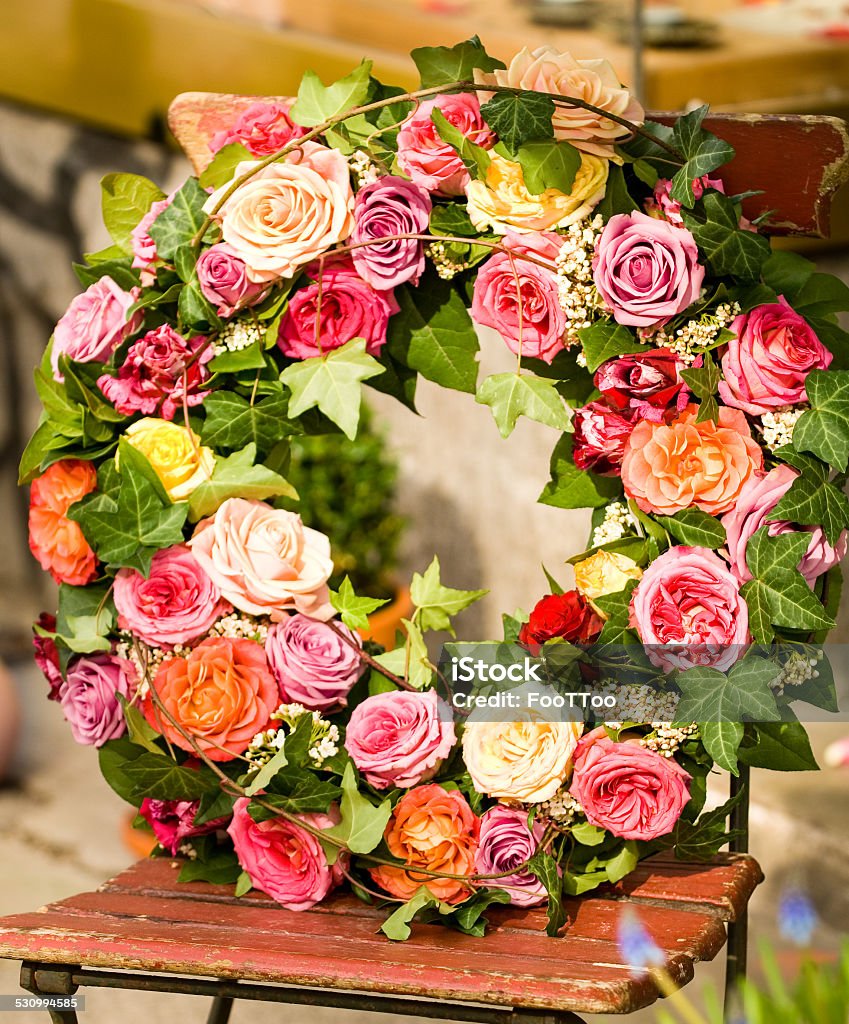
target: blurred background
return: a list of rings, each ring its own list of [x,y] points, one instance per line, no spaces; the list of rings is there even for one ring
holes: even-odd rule
[[[415,46],[450,44],[478,32],[490,52],[506,61],[519,47],[550,43],[581,58],[606,56],[651,110],[680,110],[704,102],[731,112],[849,114],[849,4],[839,0],[776,0],[762,3],[636,0],[637,8],[616,0],[282,0],[3,0],[0,45],[0,654],[11,672],[0,676],[0,914],[22,911],[98,884],[134,859],[120,833],[127,810],[100,779],[93,750],[75,747],[56,704],[47,704],[44,683],[29,662],[29,624],[55,597],[26,548],[26,496],[16,489],[16,463],[38,413],[31,375],[56,321],[77,289],[70,262],[109,243],[100,224],[100,177],[112,169],[146,174],[167,191],[186,176],[189,166],[168,136],[165,119],[169,101],[182,90],[290,95],[307,67],[331,82],[369,55],[380,79],[411,87],[417,81],[407,52]],[[547,588],[540,562],[568,586],[563,560],[584,546],[589,516],[536,505],[554,438],[550,429],[523,419],[506,443],[500,439],[487,407],[422,382],[418,417],[374,393],[372,400],[374,438],[338,478],[321,480],[329,500],[313,502],[335,540],[345,531],[345,553],[380,582],[407,577],[438,552],[448,585],[491,588],[490,596],[460,621],[466,639],[499,635],[501,613],[531,607]],[[849,771],[827,767],[822,773],[791,776],[754,772],[751,847],[768,874],[753,903],[753,934],[777,940],[784,967],[791,972],[799,953],[777,933],[775,915],[780,893],[795,885],[810,893],[821,919],[813,940],[817,956],[830,957],[849,928]],[[114,1022],[203,1021],[207,1008],[192,998],[93,992],[85,1021]],[[364,1014],[237,1005],[233,1021],[364,1024]],[[829,269],[849,280],[849,199],[845,193],[836,202],[831,242],[805,243]],[[482,365],[487,374],[512,366],[502,342],[483,338]],[[376,566],[363,538],[392,516],[381,550],[398,555]],[[823,723],[812,728],[817,754],[847,729]],[[0,992],[16,991],[17,969],[0,961]],[[721,963],[701,970],[698,985],[721,981]],[[309,479],[311,460],[324,454],[304,450],[301,471]],[[849,616],[843,610],[836,639],[849,638]],[[648,1011],[629,1019],[642,1024],[654,1018]]]

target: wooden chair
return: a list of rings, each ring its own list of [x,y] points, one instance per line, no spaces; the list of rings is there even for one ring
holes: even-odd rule
[[[746,838],[708,864],[686,864],[660,855],[645,861],[621,883],[566,902],[568,923],[561,939],[545,937],[542,911],[498,907],[488,912],[493,925],[485,938],[465,936],[436,925],[416,924],[408,943],[391,943],[378,932],[383,912],[364,905],[350,894],[337,894],[311,912],[295,914],[255,892],[236,900],[230,888],[199,883],[177,885],[175,864],[168,859],[143,860],[94,892],[80,894],[32,913],[0,919],[0,957],[22,961],[21,986],[35,995],[67,997],[81,988],[119,988],[214,996],[208,1024],[227,1024],[234,998],[357,1009],[497,1024],[580,1024],[579,1013],[629,1013],[654,1001],[659,994],[651,977],[634,978],[616,946],[616,920],[625,905],[634,906],[665,956],[669,975],[682,986],[691,979],[696,961],[713,958],[728,939],[727,988],[731,988],[746,967],[746,906],[762,875],[756,862],[746,854]],[[749,218],[770,209],[774,234],[826,236],[831,199],[848,174],[849,140],[844,122],[824,117],[750,115],[710,117],[707,127],[733,144],[738,154],[723,176],[728,193],[763,189],[743,204]],[[198,171],[209,161],[208,139],[256,97],[190,93],[175,99],[170,112],[171,128]],[[742,767],[740,778],[732,779],[732,792],[745,791],[730,824],[748,834],[748,770]],[[51,1021],[77,1024],[74,1009],[53,1008]]]

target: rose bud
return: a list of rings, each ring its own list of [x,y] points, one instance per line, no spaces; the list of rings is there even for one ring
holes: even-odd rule
[[[662,413],[675,399],[684,386],[679,373],[681,362],[675,354],[667,349],[660,348],[641,353],[625,355],[607,361],[598,368],[595,375],[595,383],[608,402],[620,409],[637,409],[642,417],[660,421]]]
[[[575,464],[580,470],[590,470],[598,474],[612,476],[618,475],[623,458],[627,441],[634,427],[633,413],[626,414],[601,401],[595,401],[576,411],[574,418],[574,433],[573,456]]]

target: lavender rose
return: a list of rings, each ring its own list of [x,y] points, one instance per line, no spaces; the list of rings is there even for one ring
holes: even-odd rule
[[[403,234],[419,234],[427,231],[432,203],[427,192],[413,182],[388,174],[357,192],[354,215],[355,224],[352,243],[374,242],[353,249],[352,254],[357,273],[377,290],[387,290],[407,281],[417,282],[425,267],[424,242],[414,239],[396,239],[380,241],[388,236]]]
[[[203,294],[216,309],[220,316],[227,318],[232,316],[239,310],[257,301],[264,293],[266,286],[251,281],[248,276],[246,263],[225,243],[218,243],[205,250],[197,260],[197,272],[199,285]]]
[[[772,536],[796,530],[789,522],[772,519],[769,515],[799,475],[797,471],[782,463],[763,476],[751,477],[744,486],[733,509],[724,515],[721,520],[727,535],[727,550],[731,571],[741,584],[753,578],[746,560],[746,550],[750,539],[761,526],[768,524],[768,532]],[[797,567],[812,589],[817,578],[842,560],[846,553],[849,535],[844,529],[834,546],[829,543],[821,526],[804,527],[811,535],[809,546]]]
[[[77,743],[99,747],[109,740],[118,738],[124,734],[126,727],[122,709],[116,695],[129,697],[130,687],[129,674],[133,670],[128,662],[112,655],[99,653],[78,657],[72,661],[59,692],[59,697],[63,712]]]
[[[64,379],[59,369],[59,357],[64,354],[70,359],[80,362],[106,362],[116,348],[131,334],[140,328],[143,318],[140,311],[128,318],[129,309],[140,295],[140,289],[134,288],[128,292],[121,289],[111,277],[104,275],[74,298],[55,327],[51,359],[55,379],[60,382]]]
[[[363,663],[358,656],[359,638],[343,624],[336,624],[335,628],[348,637],[349,643],[339,636],[330,625],[295,613],[275,625],[269,631],[265,647],[269,664],[279,685],[282,699],[287,703],[299,703],[311,710],[326,711],[346,704],[347,695],[363,671]]]
[[[515,868],[517,872],[486,882],[489,886],[503,889],[509,893],[511,904],[528,907],[545,902],[547,894],[544,886],[537,877],[526,870],[518,869],[537,851],[546,827],[539,821],[534,821],[532,831],[527,827],[528,812],[498,804],[486,812],[481,818],[479,844],[476,854],[475,869],[478,874],[502,874]]]
[[[371,696],[355,707],[346,731],[345,746],[358,769],[362,772],[368,783],[378,789],[411,787],[432,777],[443,759],[450,753],[456,739],[449,708],[432,689],[424,692],[392,691]]]
[[[698,249],[692,234],[685,229],[636,211],[629,214],[620,214],[611,218],[598,241],[593,266],[594,281],[602,298],[618,323],[631,326],[648,326],[665,323],[684,310],[698,298],[705,270],[698,262]]]

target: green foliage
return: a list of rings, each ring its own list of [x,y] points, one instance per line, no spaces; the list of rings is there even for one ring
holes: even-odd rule
[[[776,456],[798,469],[800,474],[772,511],[776,519],[783,519],[803,525],[821,525],[829,542],[835,545],[844,527],[849,527],[849,500],[844,492],[828,479],[829,474],[827,466],[809,456],[797,453],[785,446],[776,451]]]
[[[538,849],[528,863],[527,872],[536,876],[545,888],[548,895],[547,916],[547,926],[546,931],[549,936],[557,936],[566,923],[566,914],[562,903],[563,889],[562,877],[558,869],[558,863],[550,853]]]
[[[353,854],[366,854],[372,852],[380,843],[392,810],[392,803],[387,798],[376,806],[359,791],[357,776],[354,767],[349,763],[346,767],[342,779],[341,819],[340,823],[325,831],[326,835],[342,842]],[[330,864],[335,863],[339,847],[325,842],[324,847]]]
[[[253,820],[260,821],[275,817],[280,812],[294,814],[326,812],[332,803],[341,797],[342,789],[335,783],[324,779],[307,769],[278,763],[275,769],[267,771],[261,786],[257,781],[257,777],[251,776],[251,785],[248,789],[251,796],[269,785],[271,789],[262,795],[263,803],[273,805],[274,811],[254,802],[248,807]],[[268,766],[264,766],[257,775],[265,771]]]
[[[793,447],[798,451],[811,452],[840,471],[844,471],[849,461],[849,371],[830,371],[812,370],[804,382],[811,407],[796,423],[793,434]]]
[[[364,103],[369,90],[372,64],[371,60],[363,60],[353,72],[326,87],[315,72],[308,70],[303,74],[296,101],[289,112],[293,121],[301,126],[312,128],[341,113]]]
[[[657,844],[664,849],[673,845],[677,859],[693,861],[708,861],[730,841],[743,835],[742,830],[730,830],[727,824],[728,815],[744,798],[746,788],[741,788],[737,794],[715,809],[702,813],[694,822],[681,817],[670,835],[661,839]]]
[[[420,74],[422,88],[429,88],[472,79],[475,70],[480,70],[488,73],[505,67],[503,62],[487,54],[479,38],[475,35],[470,39],[450,47],[423,47],[412,50],[411,56]]]
[[[417,610],[417,620],[421,630],[446,630],[454,636],[451,618],[487,594],[488,590],[463,590],[446,587],[441,581],[439,559],[435,556],[424,574],[414,573],[410,589],[411,598]]]
[[[636,339],[633,331],[611,319],[598,321],[590,327],[579,329],[578,334],[586,360],[588,371],[593,372],[606,361],[617,356],[645,351],[646,347]]]
[[[710,353],[704,354],[702,366],[681,371],[681,377],[693,392],[700,400],[699,410],[695,422],[701,422],[709,420],[718,421],[719,413],[719,408],[715,397],[720,378],[720,373]]]
[[[106,742],[99,750],[100,768],[107,782],[119,796],[138,807],[144,797],[165,800],[193,800],[219,791],[218,782],[213,774],[205,769],[198,770],[181,766],[169,756],[152,752],[126,738]]]
[[[481,107],[481,114],[511,154],[518,154],[521,147],[530,142],[552,139],[554,134],[552,120],[555,109],[554,101],[550,97],[535,92],[498,93]]]
[[[602,476],[578,469],[572,457],[573,437],[572,433],[565,433],[557,444],[552,454],[550,466],[551,478],[538,499],[540,503],[566,509],[591,507],[595,508],[607,504],[613,499],[621,494],[621,482],[618,478]]]
[[[572,189],[576,175],[581,166],[581,154],[571,143],[563,141],[546,140],[528,142],[520,146],[517,153],[517,158],[522,168],[524,183],[530,194],[539,195],[547,189],[556,189],[568,195]]]
[[[156,244],[158,258],[172,261],[180,248],[190,243],[203,224],[206,218],[202,208],[209,197],[196,178],[189,178],[175,194],[172,203],[158,216],[149,229],[150,236]]]
[[[549,379],[508,372],[487,377],[478,388],[476,402],[489,406],[502,437],[507,437],[513,432],[520,415],[562,431],[568,429],[570,421],[562,399],[556,389],[556,382]]]
[[[155,184],[143,176],[125,173],[110,173],[101,178],[102,206],[103,221],[117,248],[119,253],[132,255],[131,232],[148,212],[153,202],[163,200],[166,196]]]
[[[686,227],[691,231],[699,247],[705,255],[710,269],[718,276],[732,276],[744,282],[753,282],[758,279],[763,265],[771,253],[769,240],[765,237],[739,227],[740,213],[738,204],[732,199],[715,191],[707,191],[692,213],[684,208],[682,213]]]
[[[349,578],[346,574],[338,591],[330,591],[331,602],[345,625],[354,630],[367,628],[369,615],[386,604],[387,600],[356,596]]]
[[[255,161],[255,158],[244,145],[238,142],[234,142],[221,147],[198,179],[202,188],[218,189],[232,180],[238,163]]]
[[[278,442],[301,432],[301,427],[288,418],[288,396],[282,393],[270,395],[254,403],[234,392],[221,390],[214,392],[204,400],[205,417],[201,429],[202,443],[215,449],[236,452],[253,443],[260,457],[266,455]]]
[[[473,143],[455,126],[447,119],[438,107],[434,107],[431,113],[431,118],[440,137],[456,151],[470,175],[474,178],[485,179],[491,160],[490,156],[487,150]]]
[[[705,512],[693,507],[681,511],[672,516],[656,516],[657,520],[676,540],[685,545],[706,547],[716,549],[724,546],[727,540],[725,529],[721,521]]]
[[[777,676],[780,668],[775,662],[749,654],[739,661],[726,673],[711,667],[697,666],[680,673],[676,679],[682,695],[676,713],[680,721],[717,722],[740,722],[746,719],[762,722],[778,719],[779,713],[770,684]]]
[[[188,505],[188,514],[190,521],[194,522],[211,515],[228,499],[234,497],[257,500],[280,497],[297,498],[297,492],[287,480],[263,464],[256,464],[256,446],[251,442],[243,449],[227,457],[217,457],[211,478],[199,484],[192,493]]]
[[[611,162],[608,168],[608,175],[604,197],[595,209],[595,213],[600,215],[606,220],[617,214],[627,214],[640,208],[630,192],[623,168]]]
[[[111,596],[111,587],[106,583],[96,583],[84,587],[60,584],[59,589],[56,640],[74,653],[86,653],[96,651],[110,651],[111,643],[107,638],[116,621],[116,611]]]
[[[706,131],[701,125],[709,109],[708,105],[704,105],[678,118],[675,124],[672,135],[672,144],[686,159],[686,163],[675,174],[672,180],[671,196],[690,209],[695,201],[692,185],[693,180],[700,178],[731,160],[734,155],[734,149],[726,142]]]
[[[761,722],[747,728],[747,738],[738,750],[740,760],[753,767],[782,771],[795,771],[818,770],[818,765],[811,750],[810,741],[803,725],[797,721]]]

